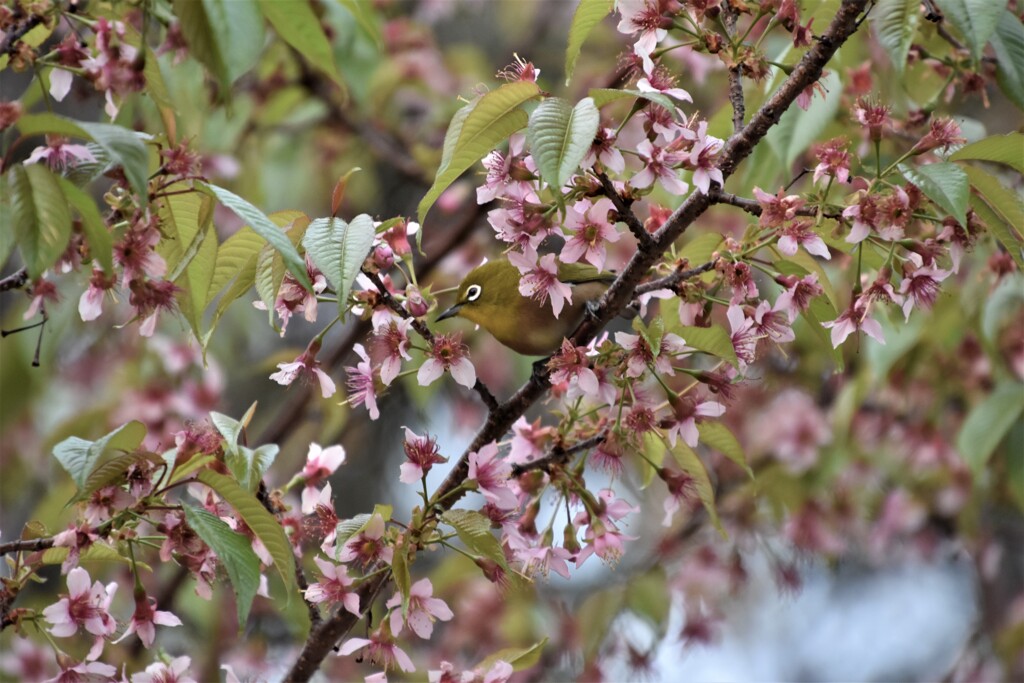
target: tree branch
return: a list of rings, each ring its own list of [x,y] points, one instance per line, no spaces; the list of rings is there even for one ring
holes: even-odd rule
[[[714,188],[709,193],[714,203],[731,205],[741,209],[755,216],[761,216],[762,208],[756,200],[725,192],[718,188]],[[819,209],[815,206],[805,206],[796,210],[795,214],[801,216],[819,216]],[[832,211],[823,210],[820,214],[826,218],[838,220],[842,217],[841,211],[832,210]]]
[[[605,173],[601,172],[595,175],[601,183],[604,195],[610,199],[618,212],[620,220],[624,221],[640,245],[649,246],[652,241],[651,235],[631,209],[632,200],[627,203],[615,189],[611,181]]]
[[[742,81],[742,72],[740,64],[734,64],[728,68],[729,92],[729,98],[732,108],[733,114],[732,118],[734,135],[742,130],[745,116],[745,105]],[[723,8],[723,20],[729,35],[730,43],[734,34],[737,20],[737,12],[730,4],[726,3]]]
[[[53,537],[46,537],[34,539],[13,541],[6,543],[0,544],[0,556],[14,552],[29,551],[33,552],[48,549],[53,547],[54,541]]]
[[[26,267],[21,269],[6,277],[0,280],[0,292],[15,289],[19,289],[25,286],[28,282],[28,276]]]

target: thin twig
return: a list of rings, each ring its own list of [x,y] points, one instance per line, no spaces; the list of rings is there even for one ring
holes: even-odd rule
[[[604,441],[607,435],[607,429],[593,436],[578,442],[569,448],[557,447],[553,448],[544,456],[531,462],[512,465],[512,477],[518,477],[530,471],[541,470],[549,473],[554,468],[565,464],[573,454],[593,448]]]
[[[709,193],[714,203],[727,204],[741,209],[755,216],[759,216],[763,213],[760,204],[754,199],[746,198],[717,189],[712,189]],[[804,216],[817,216],[819,211],[817,206],[803,206],[795,211],[795,215]],[[820,214],[826,218],[837,220],[842,217],[842,212],[835,210],[823,210]]]
[[[664,277],[642,283],[635,288],[634,292],[634,296],[638,296],[652,292],[661,289],[673,289],[681,283],[688,280],[715,269],[717,260],[713,260],[694,268],[684,270],[680,270]]]
[[[605,173],[600,172],[595,175],[602,185],[603,193],[611,200],[619,215],[619,219],[625,223],[640,245],[649,246],[652,240],[650,233],[646,230],[643,224],[631,209],[632,201],[627,202],[615,189],[611,181]]]
[[[9,553],[27,551],[33,552],[48,549],[53,547],[54,541],[53,536],[34,539],[13,541],[0,544],[0,557]]]

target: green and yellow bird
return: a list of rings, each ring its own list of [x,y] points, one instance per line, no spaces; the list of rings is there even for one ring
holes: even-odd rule
[[[504,257],[484,264],[471,271],[460,284],[455,304],[439,315],[438,321],[458,316],[479,324],[504,345],[521,354],[535,356],[546,355],[557,349],[563,340],[574,332],[583,319],[588,303],[598,300],[614,280],[615,273],[601,272],[590,266],[578,264],[559,264],[559,280],[572,288],[572,302],[566,304],[556,319],[549,301],[542,303],[534,299],[522,296],[519,291],[520,271]]]

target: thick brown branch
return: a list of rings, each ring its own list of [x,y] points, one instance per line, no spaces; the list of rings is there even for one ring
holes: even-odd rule
[[[36,539],[12,541],[7,543],[0,544],[0,556],[15,552],[28,551],[33,552],[41,550],[45,550],[53,547],[54,541],[53,537],[45,537]]]
[[[745,116],[745,105],[742,81],[742,72],[740,64],[734,64],[728,68],[729,90],[729,98],[733,114],[732,118],[734,135],[742,130]],[[723,8],[723,17],[724,23],[730,35],[730,41],[736,32],[737,12],[727,2]]]

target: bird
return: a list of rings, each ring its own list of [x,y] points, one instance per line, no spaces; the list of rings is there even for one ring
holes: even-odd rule
[[[600,298],[617,276],[612,271],[602,272],[591,266],[559,263],[559,280],[572,288],[572,302],[566,304],[556,319],[550,304],[521,295],[519,289],[521,273],[517,267],[503,257],[479,266],[467,274],[459,286],[455,304],[440,314],[436,321],[442,321],[454,317],[462,317],[480,325],[502,344],[520,354],[528,356],[545,356],[556,350],[580,325],[588,308]]]

